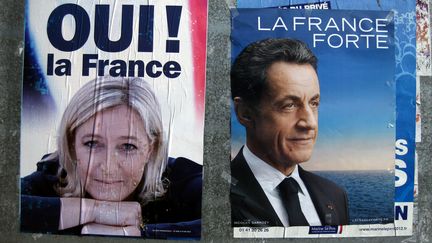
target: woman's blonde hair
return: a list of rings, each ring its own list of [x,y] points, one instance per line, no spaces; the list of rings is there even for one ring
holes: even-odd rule
[[[58,148],[57,154],[59,158],[60,167],[59,172],[60,181],[64,181],[63,186],[58,186],[57,190],[62,196],[69,197],[81,197],[85,192],[77,173],[77,163],[74,148],[75,130],[98,112],[110,108],[121,105],[126,105],[136,111],[142,119],[149,140],[153,149],[150,155],[149,160],[146,164],[141,182],[136,190],[138,199],[145,204],[163,195],[165,192],[162,182],[162,174],[165,169],[167,161],[167,154],[163,131],[160,106],[154,93],[149,85],[144,80],[137,78],[125,78],[103,77],[90,81],[80,88],[72,98],[64,113],[59,127]],[[64,178],[64,171],[66,171],[66,177]]]

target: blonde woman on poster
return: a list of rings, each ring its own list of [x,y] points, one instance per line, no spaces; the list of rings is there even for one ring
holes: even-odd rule
[[[150,86],[142,79],[104,77],[89,82],[82,87],[71,100],[63,115],[60,126],[57,151],[44,157],[37,165],[37,171],[21,179],[21,226],[23,231],[82,234],[138,236],[157,238],[200,237],[202,166],[184,158],[168,158],[159,104]]]

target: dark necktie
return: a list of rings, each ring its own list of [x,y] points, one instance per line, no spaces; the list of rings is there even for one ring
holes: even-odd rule
[[[282,201],[288,214],[289,222],[289,226],[307,226],[309,225],[306,219],[301,210],[298,195],[298,190],[299,186],[295,179],[291,178],[285,178],[278,186]]]

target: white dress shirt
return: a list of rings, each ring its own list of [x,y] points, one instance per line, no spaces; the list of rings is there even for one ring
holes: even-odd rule
[[[291,177],[296,180],[300,187],[298,194],[301,209],[310,226],[318,226],[322,225],[317,212],[310,196],[304,183],[300,177],[298,171],[298,166],[296,165],[293,172],[288,176],[286,176],[281,172],[265,162],[253,154],[245,144],[243,151],[243,155],[247,163],[251,169],[255,177],[262,188],[279,218],[285,227],[289,227],[289,222],[288,215],[280,196],[277,187],[286,177]]]

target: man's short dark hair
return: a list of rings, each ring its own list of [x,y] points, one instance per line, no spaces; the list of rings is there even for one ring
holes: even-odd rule
[[[292,39],[288,39],[266,39],[251,43],[238,55],[233,64],[231,70],[231,88],[232,98],[238,97],[242,98],[245,102],[252,106],[256,106],[259,102],[263,92],[266,88],[267,70],[273,63],[281,61],[290,63],[301,64],[310,64],[316,71],[317,67],[317,58],[308,47],[306,44],[301,41]]]

